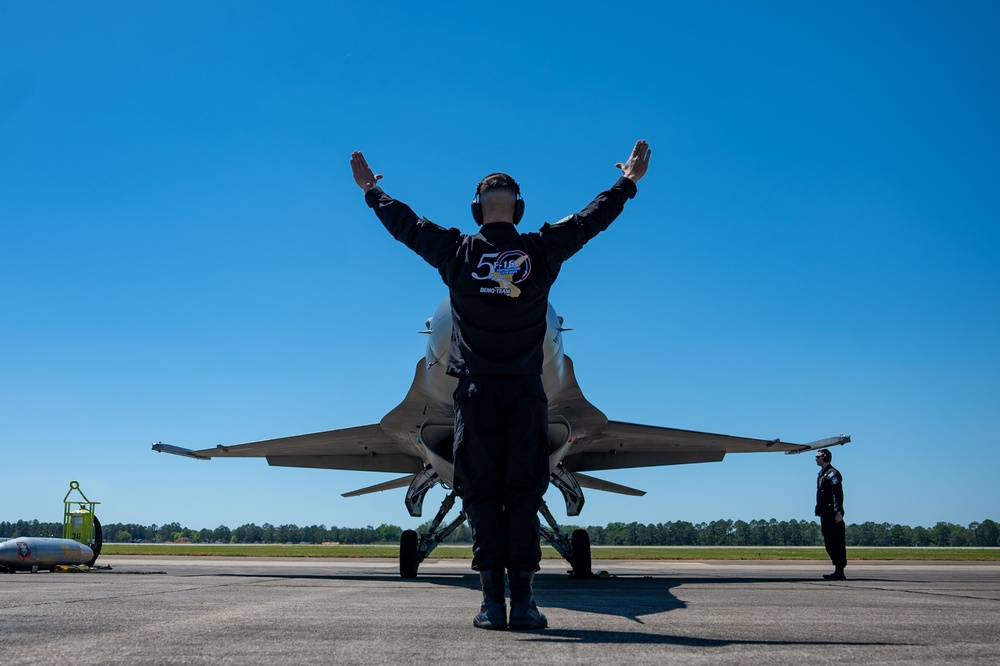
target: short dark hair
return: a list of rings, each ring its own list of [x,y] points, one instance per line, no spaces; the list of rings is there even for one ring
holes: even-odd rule
[[[513,178],[506,174],[498,172],[484,177],[477,185],[475,197],[471,205],[472,216],[479,225],[483,225],[483,203],[490,201],[502,201],[508,198],[513,199],[514,208],[512,221],[515,225],[519,223],[523,216],[524,210],[524,202],[521,197],[519,184]]]
[[[829,450],[825,449],[821,449],[817,451],[817,457],[821,457],[823,461],[828,463],[832,461],[832,454]]]
[[[520,193],[518,183],[509,175],[502,173],[495,173],[489,175],[482,179],[477,187],[477,194],[482,194],[484,191],[492,189],[501,189],[513,191],[516,195]]]

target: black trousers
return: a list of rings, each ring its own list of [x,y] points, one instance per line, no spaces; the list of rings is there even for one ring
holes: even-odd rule
[[[834,566],[838,568],[842,568],[846,566],[847,562],[846,547],[846,525],[845,521],[836,522],[833,516],[821,516],[821,528],[824,540],[826,550]]]
[[[473,536],[473,569],[486,571],[508,568],[536,572],[541,557],[538,512],[549,481],[548,456],[548,411],[547,402],[540,376],[524,376],[482,376],[461,378],[455,393],[455,489],[462,498]]]

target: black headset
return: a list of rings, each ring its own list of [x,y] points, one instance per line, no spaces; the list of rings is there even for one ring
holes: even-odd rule
[[[484,177],[477,186],[475,196],[471,204],[471,211],[474,219],[478,225],[483,225],[483,219],[482,206],[480,200],[480,195],[484,182],[488,179],[494,176],[501,176],[504,182],[493,187],[512,189],[515,193],[516,197],[513,221],[515,225],[519,223],[523,216],[525,204],[521,196],[519,185],[513,178],[506,174],[498,172]]]
[[[828,463],[832,461],[832,453],[827,450],[819,450],[819,456],[824,462]]]

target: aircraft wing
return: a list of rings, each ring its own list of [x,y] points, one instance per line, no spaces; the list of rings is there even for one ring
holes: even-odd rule
[[[572,472],[690,463],[722,461],[726,453],[738,453],[780,451],[795,453],[823,447],[844,444],[850,441],[850,437],[843,435],[807,444],[786,443],[779,440],[758,439],[620,422],[610,421],[598,434],[575,441],[563,460],[565,467]]]
[[[415,473],[421,471],[423,464],[419,456],[413,451],[394,440],[377,424],[361,426],[249,443],[198,450],[191,450],[159,443],[153,444],[153,450],[200,459],[250,457],[264,457],[271,466],[282,466],[407,473]]]
[[[453,419],[450,398],[454,380],[444,377],[442,387],[436,387],[423,358],[417,364],[413,383],[402,403],[386,415],[381,423],[194,451],[157,442],[153,450],[200,459],[248,457],[263,457],[273,466],[318,468],[415,474],[423,470],[426,462],[438,461],[435,467],[447,482],[451,482],[450,459]],[[568,439],[550,453],[550,465],[562,464],[570,472],[721,461],[727,453],[782,451],[794,453],[850,442],[850,437],[843,435],[807,444],[791,443],[612,421],[586,400],[577,383],[571,359],[565,355],[559,390],[550,395],[550,416],[553,426],[564,424]],[[398,480],[361,490],[370,493],[406,484]],[[606,484],[598,489],[616,492],[633,491],[623,487],[612,490],[607,482],[584,478],[585,482]]]

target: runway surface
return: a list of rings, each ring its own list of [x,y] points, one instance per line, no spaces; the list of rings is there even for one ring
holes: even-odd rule
[[[433,560],[423,563],[417,580],[400,580],[395,559],[108,557],[98,560],[111,571],[0,575],[0,653],[6,663],[205,663],[218,664],[285,663],[377,664],[382,663],[551,664],[844,663],[1000,663],[1000,563],[850,563],[848,581],[832,583],[819,578],[830,568],[817,562],[676,562],[594,561],[594,570],[608,570],[610,579],[569,580],[560,561],[545,561],[536,581],[536,600],[549,618],[550,629],[534,632],[488,632],[471,627],[482,594],[467,560]]]

